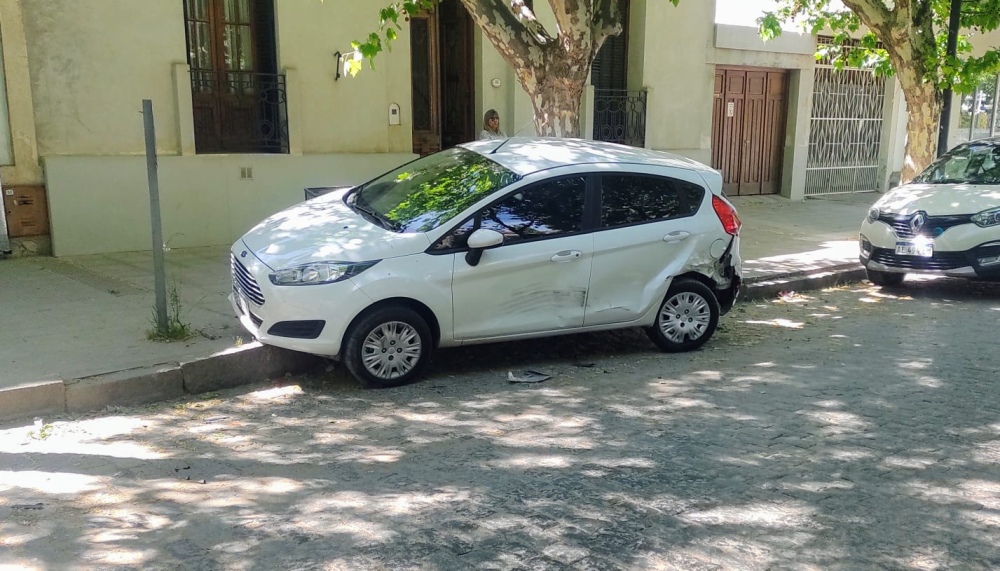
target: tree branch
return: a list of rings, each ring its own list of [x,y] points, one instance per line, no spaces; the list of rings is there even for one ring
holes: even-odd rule
[[[894,11],[890,12],[880,0],[843,0],[844,5],[851,9],[865,25],[880,35],[889,33],[894,19],[894,13],[899,14],[902,10],[909,11],[909,0],[897,0]],[[886,38],[880,38],[884,43]]]
[[[623,24],[621,20],[622,15],[618,8],[618,4],[617,0],[595,0],[593,11],[593,18],[591,29],[593,44],[591,59],[595,57],[600,48],[608,37],[617,35],[621,33],[623,29]]]
[[[523,0],[512,0],[511,7],[506,6],[502,0],[461,0],[475,22],[516,72],[536,70],[544,64],[544,52],[554,44],[554,39],[535,18],[533,13],[524,6]],[[519,6],[519,13],[515,15],[514,6]]]
[[[558,39],[566,53],[579,53],[581,48],[591,46],[592,22],[594,17],[593,6],[593,0],[548,0],[554,13],[558,32]]]

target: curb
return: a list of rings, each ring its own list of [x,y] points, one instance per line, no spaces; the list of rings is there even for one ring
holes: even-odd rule
[[[208,357],[184,363],[169,363],[150,367],[127,370],[79,379],[45,381],[0,390],[0,421],[10,421],[44,415],[90,412],[112,406],[140,405],[260,382],[287,375],[311,372],[323,366],[326,361],[319,357],[253,342],[241,347]],[[739,301],[757,300],[777,296],[780,291],[807,291],[860,281],[866,278],[865,269],[858,264],[846,264],[811,273],[803,272],[747,279],[739,295]]]
[[[184,363],[171,363],[77,379],[45,381],[0,390],[0,421],[9,421],[43,415],[89,412],[111,406],[144,404],[265,381],[288,374],[306,373],[318,368],[325,362],[322,358],[253,342],[241,347],[208,357]]]
[[[810,273],[806,272],[785,274],[777,276],[765,276],[746,280],[739,296],[740,301],[758,300],[777,296],[781,291],[805,291],[821,289],[861,281],[867,278],[866,270],[858,263],[852,263],[832,267]]]

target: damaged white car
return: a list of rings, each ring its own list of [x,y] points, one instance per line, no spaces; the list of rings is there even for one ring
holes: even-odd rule
[[[514,138],[470,143],[413,161],[360,186],[334,191],[276,214],[250,231],[232,246],[233,305],[244,326],[263,343],[338,359],[360,380],[372,386],[395,386],[415,379],[435,348],[640,326],[659,347],[669,352],[699,348],[714,334],[719,317],[732,307],[741,285],[740,221],[734,206],[722,195],[720,174],[699,163],[670,154],[583,140]]]

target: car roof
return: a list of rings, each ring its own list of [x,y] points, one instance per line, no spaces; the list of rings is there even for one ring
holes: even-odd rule
[[[481,154],[522,176],[548,169],[571,165],[598,164],[637,164],[667,166],[701,171],[716,172],[710,167],[685,157],[665,152],[599,141],[565,138],[531,137],[512,137],[501,140],[489,140],[466,143],[459,146]]]
[[[995,137],[990,137],[982,138],[964,142],[954,148],[963,147],[985,145],[1000,146],[1000,136]]]

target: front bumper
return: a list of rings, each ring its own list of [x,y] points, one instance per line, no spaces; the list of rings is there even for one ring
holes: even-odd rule
[[[874,244],[863,233],[860,237],[860,248],[859,261],[867,269],[889,273],[912,273],[992,280],[1000,280],[1000,242],[992,242],[981,244],[969,249],[957,251],[942,250],[935,248],[931,256],[921,256],[897,254],[894,243],[891,247],[880,247]]]
[[[236,315],[245,329],[263,344],[329,357],[339,356],[344,335],[351,322],[372,301],[350,279],[329,284],[309,286],[274,286],[268,276],[271,270],[244,247],[242,242],[237,242],[232,249],[233,289],[228,297]]]

